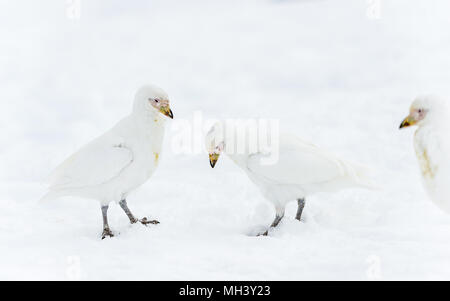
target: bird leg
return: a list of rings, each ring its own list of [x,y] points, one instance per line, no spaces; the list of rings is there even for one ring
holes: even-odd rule
[[[113,233],[112,232],[109,227],[107,217],[108,205],[105,205],[101,207],[103,218],[103,228],[102,239],[104,239],[108,236],[110,237],[114,237]]]
[[[301,220],[301,216],[304,208],[305,206],[305,200],[303,197],[302,199],[298,199],[298,207],[296,217],[296,218],[299,222]]]
[[[134,224],[138,222],[138,219],[134,217],[134,216],[129,209],[127,205],[127,201],[125,199],[119,202],[120,207],[124,210],[124,211],[130,220],[131,223]]]
[[[277,227],[280,222],[284,216],[285,212],[285,208],[284,207],[282,208],[276,208],[276,216],[272,224],[268,230],[267,229],[264,233],[257,235],[260,236],[268,236],[268,233],[271,228],[273,228]]]
[[[119,204],[126,214],[130,220],[131,224],[135,224],[135,223],[139,222],[144,225],[152,224],[156,225],[160,223],[159,221],[155,220],[150,221],[145,217],[140,220],[135,217],[131,212],[127,205],[127,202],[125,198],[124,200],[120,201]]]

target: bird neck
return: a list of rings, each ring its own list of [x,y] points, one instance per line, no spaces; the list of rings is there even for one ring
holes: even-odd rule
[[[163,136],[165,131],[165,125],[166,121],[164,116],[160,112],[155,113],[147,110],[142,112],[135,112],[131,115],[131,119],[134,124],[135,129],[137,134],[143,138],[141,139],[147,140],[148,137],[153,137],[149,140],[159,141]]]
[[[247,165],[246,163],[248,158],[248,156],[243,154],[238,154],[226,152],[224,153],[237,165],[241,167],[243,167]]]
[[[140,111],[136,112],[136,111],[133,113],[134,117],[139,124],[143,124],[147,128],[164,128],[165,124],[166,121],[164,116],[160,113],[152,110],[143,110],[145,111]]]
[[[238,150],[236,146],[233,149],[234,142],[231,143],[225,139],[225,144],[224,153],[236,164],[240,166],[244,166],[246,165],[246,161],[248,158],[248,154],[247,150],[241,151],[243,150]]]

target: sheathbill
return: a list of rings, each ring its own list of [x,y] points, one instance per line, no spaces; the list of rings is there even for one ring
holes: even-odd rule
[[[107,213],[110,202],[118,202],[130,220],[132,224],[139,222],[145,225],[160,223],[156,221],[151,221],[146,218],[138,219],[133,215],[128,207],[126,199],[131,192],[146,182],[152,175],[157,167],[160,157],[165,128],[165,119],[164,115],[172,119],[173,115],[169,105],[169,98],[165,91],[154,85],[147,85],[140,88],[136,93],[132,113],[120,121],[111,129],[82,148],[71,156],[52,172],[49,178],[49,192],[43,199],[52,199],[64,196],[73,196],[99,200],[103,217],[103,229],[102,238],[114,236],[108,223]]]
[[[296,219],[300,221],[305,204],[305,198],[319,192],[332,192],[347,188],[357,187],[371,189],[376,188],[367,175],[367,169],[357,165],[340,159],[334,155],[310,143],[303,141],[291,134],[279,134],[278,160],[269,164],[264,160],[268,155],[267,151],[259,147],[252,151],[248,147],[244,147],[245,151],[235,151],[235,141],[229,141],[230,136],[224,132],[225,124],[218,122],[211,129],[206,136],[206,148],[209,153],[210,166],[214,168],[220,156],[224,152],[238,166],[245,172],[250,179],[260,190],[265,198],[275,206],[276,216],[268,230],[258,235],[268,235],[270,229],[275,228],[284,217],[286,204],[291,201],[297,200],[298,204]],[[230,150],[227,145],[233,145]]]
[[[450,136],[450,127],[448,123],[449,113],[449,105],[447,101],[436,96],[430,95],[418,96],[413,102],[410,107],[409,115],[401,122],[400,129],[412,126],[417,126],[414,136],[414,147],[421,172],[424,187],[432,201],[441,209],[445,212],[450,213]]]

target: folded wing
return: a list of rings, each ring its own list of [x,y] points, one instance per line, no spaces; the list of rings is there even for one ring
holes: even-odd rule
[[[248,168],[251,172],[272,182],[284,185],[290,184],[293,185],[304,185],[325,183],[347,175],[348,171],[348,167],[347,163],[326,152],[311,144],[302,141],[294,136],[285,136],[280,138],[279,157],[278,162],[272,165],[264,165],[262,160],[267,156],[259,153],[250,156],[248,162]]]
[[[94,185],[99,185],[107,182],[120,175],[122,171],[126,169],[133,161],[133,154],[131,150],[124,145],[120,138],[107,136],[94,141],[83,148],[65,161],[50,175],[49,180],[50,189],[64,189],[79,188]]]

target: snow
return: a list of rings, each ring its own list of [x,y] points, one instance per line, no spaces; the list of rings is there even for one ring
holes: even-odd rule
[[[450,25],[448,1],[403,0],[381,1],[380,19],[367,16],[369,2],[359,0],[285,1],[278,0],[218,1],[195,0],[187,2],[171,0],[128,3],[119,0],[103,1],[81,1],[80,19],[67,18],[65,1],[21,1],[0,1],[0,128],[0,280],[379,280],[450,280],[450,217],[434,206],[424,192],[412,144],[413,130],[398,131],[398,127],[415,95],[427,93],[449,96],[450,60],[450,40],[444,31]],[[201,111],[203,118],[271,118],[280,120],[281,131],[289,131],[322,147],[334,150],[339,156],[370,166],[381,191],[349,190],[334,194],[321,194],[307,199],[302,224],[294,220],[296,202],[289,204],[286,217],[270,237],[252,237],[247,234],[272,222],[274,210],[245,175],[226,157],[222,157],[214,169],[210,168],[207,154],[178,154],[171,148],[177,119],[192,121],[195,111]],[[154,177],[129,199],[129,207],[136,215],[159,219],[162,224],[155,226],[129,225],[127,217],[116,204],[109,209],[110,226],[121,235],[101,241],[101,212],[97,201],[71,198],[42,203],[37,200],[46,192],[42,181],[54,167],[85,143],[101,134],[130,112],[134,93],[139,86],[147,82],[157,84],[168,91],[175,119],[167,129],[164,154]]]

